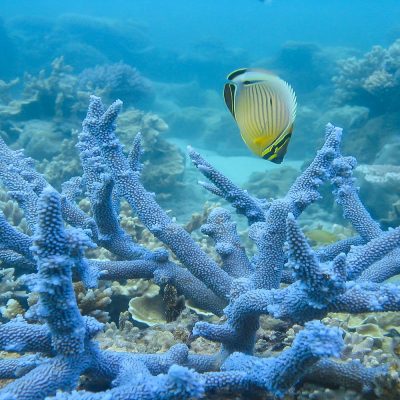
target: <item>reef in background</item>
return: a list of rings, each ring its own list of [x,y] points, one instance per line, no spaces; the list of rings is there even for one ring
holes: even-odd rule
[[[400,63],[399,59],[400,49],[400,40],[397,40],[387,48],[380,46],[375,46],[369,51],[358,57],[354,56],[338,61],[338,70],[333,79],[335,87],[335,100],[337,104],[361,108],[368,112],[368,117],[360,126],[356,126],[350,131],[352,140],[346,143],[346,150],[352,152],[357,151],[357,155],[361,162],[371,164],[399,164],[398,154],[400,147],[398,105],[400,97]]]
[[[146,108],[153,100],[154,94],[151,89],[151,83],[135,69],[123,63],[118,63],[83,71],[80,75],[73,74],[71,66],[65,64],[63,57],[53,60],[49,74],[44,69],[37,75],[26,74],[21,82],[19,79],[7,83],[0,81],[0,135],[11,148],[24,148],[25,154],[40,161],[37,166],[38,170],[46,175],[51,184],[59,189],[64,181],[82,173],[78,152],[75,147],[77,136],[76,126],[83,117],[89,93],[94,92],[109,100],[115,96],[123,95],[128,97],[128,109],[121,115],[120,124],[121,134],[120,139],[124,145],[131,146],[131,132],[141,132],[145,151],[143,162],[144,166],[142,178],[150,190],[156,192],[159,200],[165,206],[169,208],[171,203],[176,203],[170,198],[178,191],[192,191],[183,180],[185,169],[185,155],[178,147],[165,139],[161,134],[167,131],[169,127],[156,113],[141,111],[135,107]],[[19,94],[19,99],[14,99],[15,91]],[[182,200],[181,209],[185,207]]]
[[[123,104],[119,100],[106,109],[99,98],[93,96],[77,144],[83,171],[82,177],[75,177],[64,183],[61,194],[36,171],[32,160],[0,143],[0,178],[24,212],[27,234],[16,228],[2,215],[0,220],[1,260],[4,268],[14,268],[20,282],[8,283],[11,291],[23,283],[38,297],[24,314],[0,326],[0,349],[23,356],[0,359],[0,377],[14,380],[1,389],[0,397],[22,400],[53,398],[62,399],[187,399],[250,393],[290,396],[295,391],[304,397],[301,387],[308,382],[324,387],[341,387],[366,397],[397,398],[399,394],[397,366],[382,363],[393,360],[399,333],[390,321],[385,324],[391,336],[386,342],[393,346],[393,357],[380,358],[381,365],[370,364],[361,355],[374,352],[371,344],[343,339],[343,331],[336,326],[351,327],[362,335],[364,321],[354,322],[338,317],[337,322],[326,320],[327,326],[318,321],[334,313],[375,313],[400,310],[400,286],[384,282],[400,272],[400,228],[384,231],[371,217],[361,202],[352,175],[357,161],[340,153],[341,129],[328,124],[324,144],[313,160],[281,198],[269,201],[257,198],[236,186],[191,148],[188,154],[196,168],[210,181],[201,183],[203,187],[228,201],[249,223],[249,237],[257,247],[254,257],[248,258],[228,211],[222,208],[212,209],[201,229],[214,242],[218,261],[201,247],[183,227],[168,216],[141,183],[141,135],[137,135],[127,156],[115,134],[117,118]],[[105,315],[94,310],[107,300],[109,293],[98,281],[122,281],[134,278],[153,280],[170,297],[183,296],[195,307],[224,317],[219,323],[200,321],[195,324],[190,339],[183,328],[168,341],[183,340],[162,354],[140,354],[128,351],[114,351],[118,343],[118,332],[111,326],[107,338],[117,341],[101,349],[96,337],[104,328],[95,318],[102,319]],[[296,220],[309,205],[320,199],[319,188],[325,182],[329,182],[346,219],[353,225],[358,235],[312,250]],[[163,244],[163,248],[147,248],[136,242],[121,226],[119,212],[122,198],[128,203],[143,225]],[[219,351],[208,354],[188,351],[199,337],[219,344]],[[73,280],[99,294],[80,300],[80,311],[74,291]],[[267,334],[261,342],[256,333],[268,329],[264,316],[275,322],[276,337],[270,347]],[[137,333],[121,313],[120,322],[122,331],[137,339]],[[80,209],[75,200],[83,194],[89,203],[89,214]],[[278,338],[285,327],[293,327],[292,337],[283,342]],[[362,353],[360,343],[370,346]]]

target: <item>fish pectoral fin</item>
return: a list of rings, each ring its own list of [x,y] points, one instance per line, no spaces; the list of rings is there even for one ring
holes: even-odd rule
[[[255,145],[263,148],[267,146],[270,140],[266,137],[265,136],[263,137],[258,137],[253,140],[253,142]]]

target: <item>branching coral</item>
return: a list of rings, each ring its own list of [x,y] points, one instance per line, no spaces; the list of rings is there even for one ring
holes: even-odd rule
[[[197,244],[188,232],[167,215],[141,183],[141,138],[138,134],[127,157],[116,135],[116,122],[122,104],[119,100],[106,109],[99,98],[92,96],[78,144],[84,174],[82,178],[70,181],[61,195],[35,171],[31,161],[1,145],[0,160],[5,164],[0,178],[24,211],[33,236],[18,232],[4,217],[0,222],[0,238],[4,251],[0,254],[5,265],[22,258],[33,273],[29,276],[30,287],[39,295],[39,303],[26,313],[29,323],[20,317],[0,327],[0,348],[7,351],[41,353],[45,359],[29,363],[20,377],[0,391],[0,397],[18,399],[42,399],[51,396],[61,399],[179,399],[200,398],[216,392],[263,390],[280,397],[297,384],[308,381],[324,385],[337,384],[370,395],[381,377],[387,373],[387,366],[369,368],[353,360],[347,363],[334,361],[328,357],[339,357],[344,345],[341,329],[328,327],[317,321],[332,311],[354,313],[400,310],[400,287],[382,282],[399,271],[400,227],[384,233],[364,207],[355,188],[352,172],[356,164],[354,158],[342,156],[340,151],[341,129],[328,124],[324,144],[310,165],[296,180],[283,198],[269,201],[258,199],[238,187],[191,148],[189,155],[196,167],[211,182],[202,184],[206,189],[230,202],[250,223],[249,235],[257,247],[256,255],[249,260],[227,209],[215,208],[201,230],[215,242],[215,248],[221,259],[221,266]],[[185,344],[174,345],[166,354],[138,354],[100,349],[95,338],[103,325],[88,316],[81,316],[73,290],[73,279],[82,281],[86,288],[96,288],[99,279],[120,280],[134,278],[151,279],[164,288],[171,286],[197,306],[226,318],[221,324],[197,322],[192,333],[222,344],[220,352],[213,355],[191,354]],[[359,236],[343,240],[315,251],[309,245],[296,220],[307,207],[321,197],[317,189],[325,182],[330,182],[346,219],[353,225]],[[254,355],[255,339],[260,317],[264,314],[292,323],[305,324],[291,346],[275,356],[261,358]],[[166,248],[151,250],[135,242],[121,226],[118,216],[120,200],[125,199],[142,223]],[[117,260],[98,260],[85,258],[85,251],[95,245],[107,249]],[[75,194],[83,187],[90,204],[92,219],[74,204]],[[74,391],[83,373],[98,392]],[[10,368],[16,370],[26,360],[22,359],[14,367],[4,366],[4,376],[10,376]],[[174,253],[173,262],[166,247]],[[389,270],[384,264],[390,261]]]

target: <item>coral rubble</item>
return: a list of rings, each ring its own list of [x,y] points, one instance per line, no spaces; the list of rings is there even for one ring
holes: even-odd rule
[[[141,182],[141,134],[137,135],[127,156],[115,133],[122,102],[117,100],[107,110],[98,97],[92,96],[77,146],[83,170],[83,177],[71,179],[60,194],[35,169],[32,160],[0,143],[0,179],[23,211],[29,229],[27,233],[18,230],[0,214],[1,260],[4,268],[23,266],[23,281],[39,298],[25,313],[0,326],[0,350],[23,354],[18,358],[0,358],[0,378],[14,380],[0,389],[0,399],[53,399],[193,399],[233,393],[260,392],[282,397],[309,383],[329,388],[342,387],[370,397],[378,396],[399,387],[397,375],[386,365],[365,365],[349,353],[364,354],[354,341],[343,339],[343,330],[335,325],[318,321],[333,313],[373,313],[400,310],[400,287],[384,281],[400,272],[400,228],[383,231],[363,206],[352,176],[356,163],[355,158],[342,155],[340,149],[342,130],[328,123],[324,144],[313,160],[281,198],[268,201],[251,196],[219,172],[198,153],[189,147],[189,158],[209,182],[200,182],[203,187],[227,201],[250,222],[249,236],[256,246],[256,255],[249,259],[228,210],[214,207],[201,229],[215,244],[218,261],[202,248],[189,233],[163,210]],[[223,318],[219,323],[201,320],[195,323],[191,338],[180,326],[180,331],[159,336],[164,353],[151,354],[120,351],[100,346],[97,337],[105,326],[93,317],[108,318],[101,308],[109,302],[110,290],[98,281],[120,281],[137,278],[148,279],[159,285],[167,308],[182,306],[182,296],[195,306]],[[342,207],[344,216],[353,226],[358,235],[312,250],[296,219],[308,206],[320,199],[319,186],[330,181],[337,203]],[[148,248],[138,243],[124,229],[119,218],[121,199],[128,203],[143,225],[163,244],[163,248]],[[275,324],[274,338],[257,337],[263,315],[293,327],[293,337],[279,348],[279,323]],[[192,353],[187,346],[200,347],[199,337],[220,344],[220,351],[213,354]],[[120,327],[135,339],[140,337],[123,312],[120,316]],[[83,193],[89,201],[90,215],[79,208],[74,200]],[[112,259],[87,258],[96,246],[112,255]],[[260,350],[268,346],[268,339],[274,343],[272,352],[261,357]],[[110,324],[108,340],[117,339],[116,326]],[[186,342],[170,346],[179,336]],[[357,327],[359,334],[367,331]],[[371,327],[370,332],[382,334]]]

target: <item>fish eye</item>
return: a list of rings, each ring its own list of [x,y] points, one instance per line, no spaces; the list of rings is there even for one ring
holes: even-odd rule
[[[263,82],[262,80],[246,80],[242,82],[244,83],[242,84],[246,85],[255,84]]]

